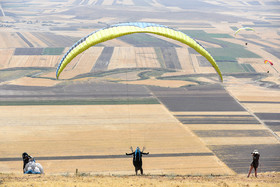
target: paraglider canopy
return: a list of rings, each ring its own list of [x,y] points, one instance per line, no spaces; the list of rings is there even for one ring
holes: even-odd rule
[[[112,25],[102,29],[96,31],[82,38],[71,47],[66,53],[63,57],[59,64],[57,68],[56,75],[57,80],[60,74],[66,66],[74,58],[79,54],[86,50],[90,47],[102,42],[116,38],[122,36],[137,33],[150,33],[159,35],[179,41],[191,47],[207,59],[215,69],[219,76],[221,81],[223,81],[223,78],[219,68],[214,59],[210,54],[203,46],[193,39],[182,32],[168,27],[166,26],[152,23],[138,22],[134,22],[130,23],[123,23]]]
[[[234,35],[236,36],[240,31],[244,30],[248,30],[255,31],[253,28],[249,27],[241,27],[243,28],[239,28],[239,29],[235,31]]]
[[[273,63],[271,61],[267,60],[264,61],[265,64],[268,63],[271,65],[273,65]]]

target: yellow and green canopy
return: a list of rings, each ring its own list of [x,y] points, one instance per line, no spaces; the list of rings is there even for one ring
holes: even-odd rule
[[[86,50],[90,47],[103,42],[122,36],[137,33],[150,33],[163,36],[169,38],[179,41],[189,46],[194,49],[208,60],[214,68],[219,75],[222,82],[223,79],[222,75],[214,59],[206,49],[196,41],[182,32],[165,26],[151,23],[139,22],[134,22],[130,23],[123,23],[112,25],[108,27],[98,30],[86,36],[81,39],[71,47],[63,57],[59,64],[57,68],[56,75],[57,80],[60,74],[67,65],[74,58],[79,54]]]

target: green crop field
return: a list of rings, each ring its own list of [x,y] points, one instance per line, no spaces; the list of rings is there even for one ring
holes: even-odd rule
[[[227,34],[214,33],[210,33],[207,35],[213,38],[233,38],[231,35]]]
[[[153,69],[155,70],[150,70],[139,73],[138,76],[142,79],[148,79],[152,77],[159,77],[163,74],[167,72],[173,72],[175,71],[160,69]]]
[[[232,48],[228,47],[230,48],[208,48],[207,50],[211,53],[213,57],[223,57],[227,59],[228,58],[236,60],[236,58],[261,58],[260,56],[243,48]],[[216,61],[221,60],[215,58]]]
[[[44,72],[53,70],[53,68],[24,68],[20,67],[22,68],[14,68],[4,69],[0,70],[0,82],[3,82],[12,80],[17,79],[23,77],[30,77],[41,72]]]
[[[169,42],[162,39],[160,39],[151,35],[142,33],[138,33],[136,34],[130,35],[126,35],[119,38],[121,40],[125,42],[133,45],[137,47],[181,47],[177,45]]]
[[[42,54],[43,55],[61,55],[63,53],[64,49],[65,48],[44,48]]]
[[[231,26],[230,28],[234,31],[237,31],[239,29],[235,26]]]
[[[220,48],[206,48],[209,52],[217,62],[222,73],[227,73],[231,72],[235,73],[248,72],[255,72],[254,68],[250,65],[249,64],[243,65],[238,64],[237,59],[238,58],[261,58],[260,56],[246,49],[244,46],[225,41],[217,39],[218,38],[232,38],[230,35],[226,34],[209,34],[202,30],[185,30],[187,31],[182,31],[191,37],[196,38],[194,39],[200,40],[219,45],[222,47]],[[233,30],[236,28],[232,28]]]

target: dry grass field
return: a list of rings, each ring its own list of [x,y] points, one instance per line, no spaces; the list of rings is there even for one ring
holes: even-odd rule
[[[272,187],[276,187],[280,185],[280,173],[267,173],[259,174],[258,178],[253,177],[247,178],[246,175],[220,176],[209,175],[207,176],[188,176],[166,175],[161,176],[159,175],[131,176],[114,175],[112,176],[95,175],[91,175],[84,173],[78,173],[78,175],[71,174],[61,175],[37,175],[37,176],[17,174],[0,174],[0,185],[5,186],[11,186],[15,187],[20,186],[67,186],[71,187],[78,186],[101,186],[99,187],[114,186],[118,187],[127,186],[160,186],[171,187],[192,186],[196,187],[203,186],[210,186],[208,187],[221,186],[234,187],[245,186],[249,187],[253,186]]]

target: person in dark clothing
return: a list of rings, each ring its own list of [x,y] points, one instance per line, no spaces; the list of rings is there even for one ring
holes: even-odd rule
[[[247,177],[249,177],[253,168],[254,168],[255,172],[255,177],[257,177],[257,169],[259,165],[259,159],[260,155],[258,151],[259,150],[255,150],[250,154],[252,154],[253,160],[250,167],[249,172]]]
[[[149,153],[150,152],[144,153],[143,151],[145,150],[143,149],[142,153],[139,147],[138,146],[134,152],[133,151],[132,147],[131,150],[132,148],[132,153],[126,153],[126,155],[133,155],[133,164],[135,168],[136,176],[139,169],[140,171],[143,176],[142,161],[142,155],[148,155]]]

